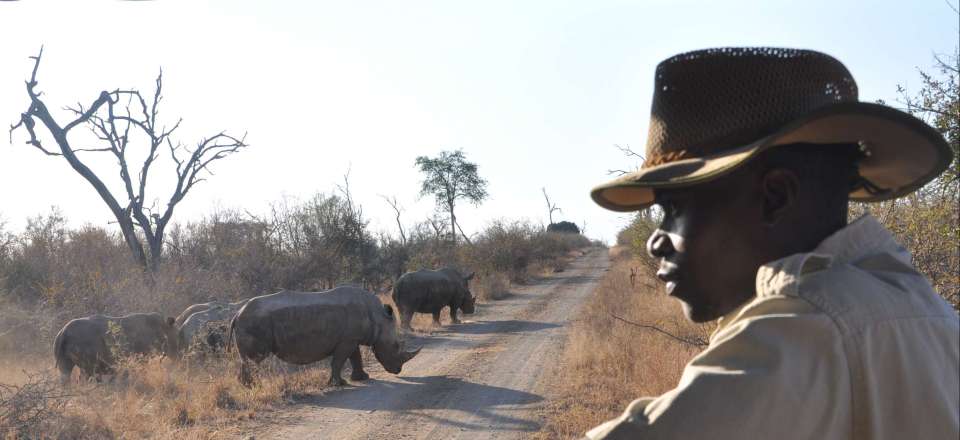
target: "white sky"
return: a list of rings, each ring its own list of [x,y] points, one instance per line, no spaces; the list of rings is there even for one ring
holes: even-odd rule
[[[588,235],[611,241],[627,217],[597,208],[588,197],[589,188],[608,179],[607,169],[635,167],[613,144],[644,148],[655,64],[674,53],[706,47],[733,45],[766,45],[810,48],[828,52],[843,61],[858,80],[862,100],[895,99],[896,84],[919,86],[916,68],[930,68],[933,52],[950,52],[958,43],[958,19],[943,0],[885,1],[652,1],[318,2],[244,1],[62,2],[28,1],[0,3],[0,121],[15,123],[28,104],[24,84],[41,43],[46,46],[38,78],[49,108],[92,102],[101,89],[136,87],[149,91],[160,66],[164,69],[166,121],[185,118],[177,139],[189,144],[221,130],[247,135],[251,148],[214,166],[216,175],[200,185],[178,207],[174,220],[196,219],[217,206],[265,212],[268,203],[284,196],[307,197],[316,191],[331,191],[350,167],[353,193],[371,219],[373,228],[394,231],[392,212],[377,194],[396,195],[405,207],[405,223],[421,220],[432,210],[432,198],[417,199],[420,177],[414,166],[415,157],[460,148],[489,182],[490,199],[477,209],[464,204],[458,216],[467,232],[477,231],[493,218],[522,218],[543,222],[547,211],[539,189],[544,186],[564,212],[558,217],[586,224]],[[25,133],[17,132],[12,145],[0,146],[0,216],[16,231],[27,219],[57,204],[74,224],[105,224],[112,217],[93,189],[60,158],[48,157],[25,143]],[[116,168],[104,160],[95,164],[119,191]],[[153,193],[164,207],[168,192]],[[172,174],[170,169],[156,169],[153,177]],[[68,120],[67,112],[58,112],[61,124]]]

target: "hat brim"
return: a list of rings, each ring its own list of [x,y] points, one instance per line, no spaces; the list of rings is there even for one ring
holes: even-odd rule
[[[877,201],[897,198],[918,189],[944,171],[952,161],[953,155],[943,136],[927,124],[909,114],[887,106],[862,102],[847,102],[819,109],[788,124],[776,132],[744,146],[708,156],[679,160],[629,173],[594,188],[591,192],[592,199],[602,207],[621,212],[642,210],[654,204],[654,191],[659,188],[679,188],[708,182],[731,172],[749,161],[763,151],[778,146],[799,143],[825,144],[864,143],[869,153],[859,164],[859,174],[882,191],[870,193],[861,187],[850,192],[851,201]]]

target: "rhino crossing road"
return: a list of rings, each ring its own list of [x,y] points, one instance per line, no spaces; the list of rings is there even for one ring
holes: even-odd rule
[[[282,422],[254,432],[255,438],[308,439],[507,439],[523,438],[540,429],[541,410],[550,398],[547,373],[560,359],[570,320],[593,290],[609,263],[606,250],[594,250],[575,261],[566,271],[515,290],[509,298],[477,306],[477,314],[464,316],[465,323],[451,326],[446,315],[443,327],[429,336],[407,337],[412,345],[423,345],[423,352],[407,364],[399,376],[388,374],[368,356],[364,361],[372,379],[299,402],[281,416]]]

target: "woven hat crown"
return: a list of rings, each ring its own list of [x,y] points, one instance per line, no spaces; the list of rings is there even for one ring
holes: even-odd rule
[[[816,109],[833,104],[857,101],[857,86],[849,71],[837,60],[822,53],[804,50],[776,48],[720,48],[690,52],[674,56],[660,63],[657,69],[644,168],[693,157],[702,157],[739,147],[772,133],[785,124]]]

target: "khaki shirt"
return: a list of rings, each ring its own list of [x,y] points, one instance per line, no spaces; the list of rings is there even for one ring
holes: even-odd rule
[[[687,365],[676,388],[658,397],[634,400],[621,416],[587,432],[589,439],[944,439],[960,439],[960,326],[957,313],[932,289],[928,281],[912,267],[909,254],[872,216],[865,216],[825,240],[812,253],[798,254],[763,265],[757,273],[756,298],[721,319],[708,348]]]

